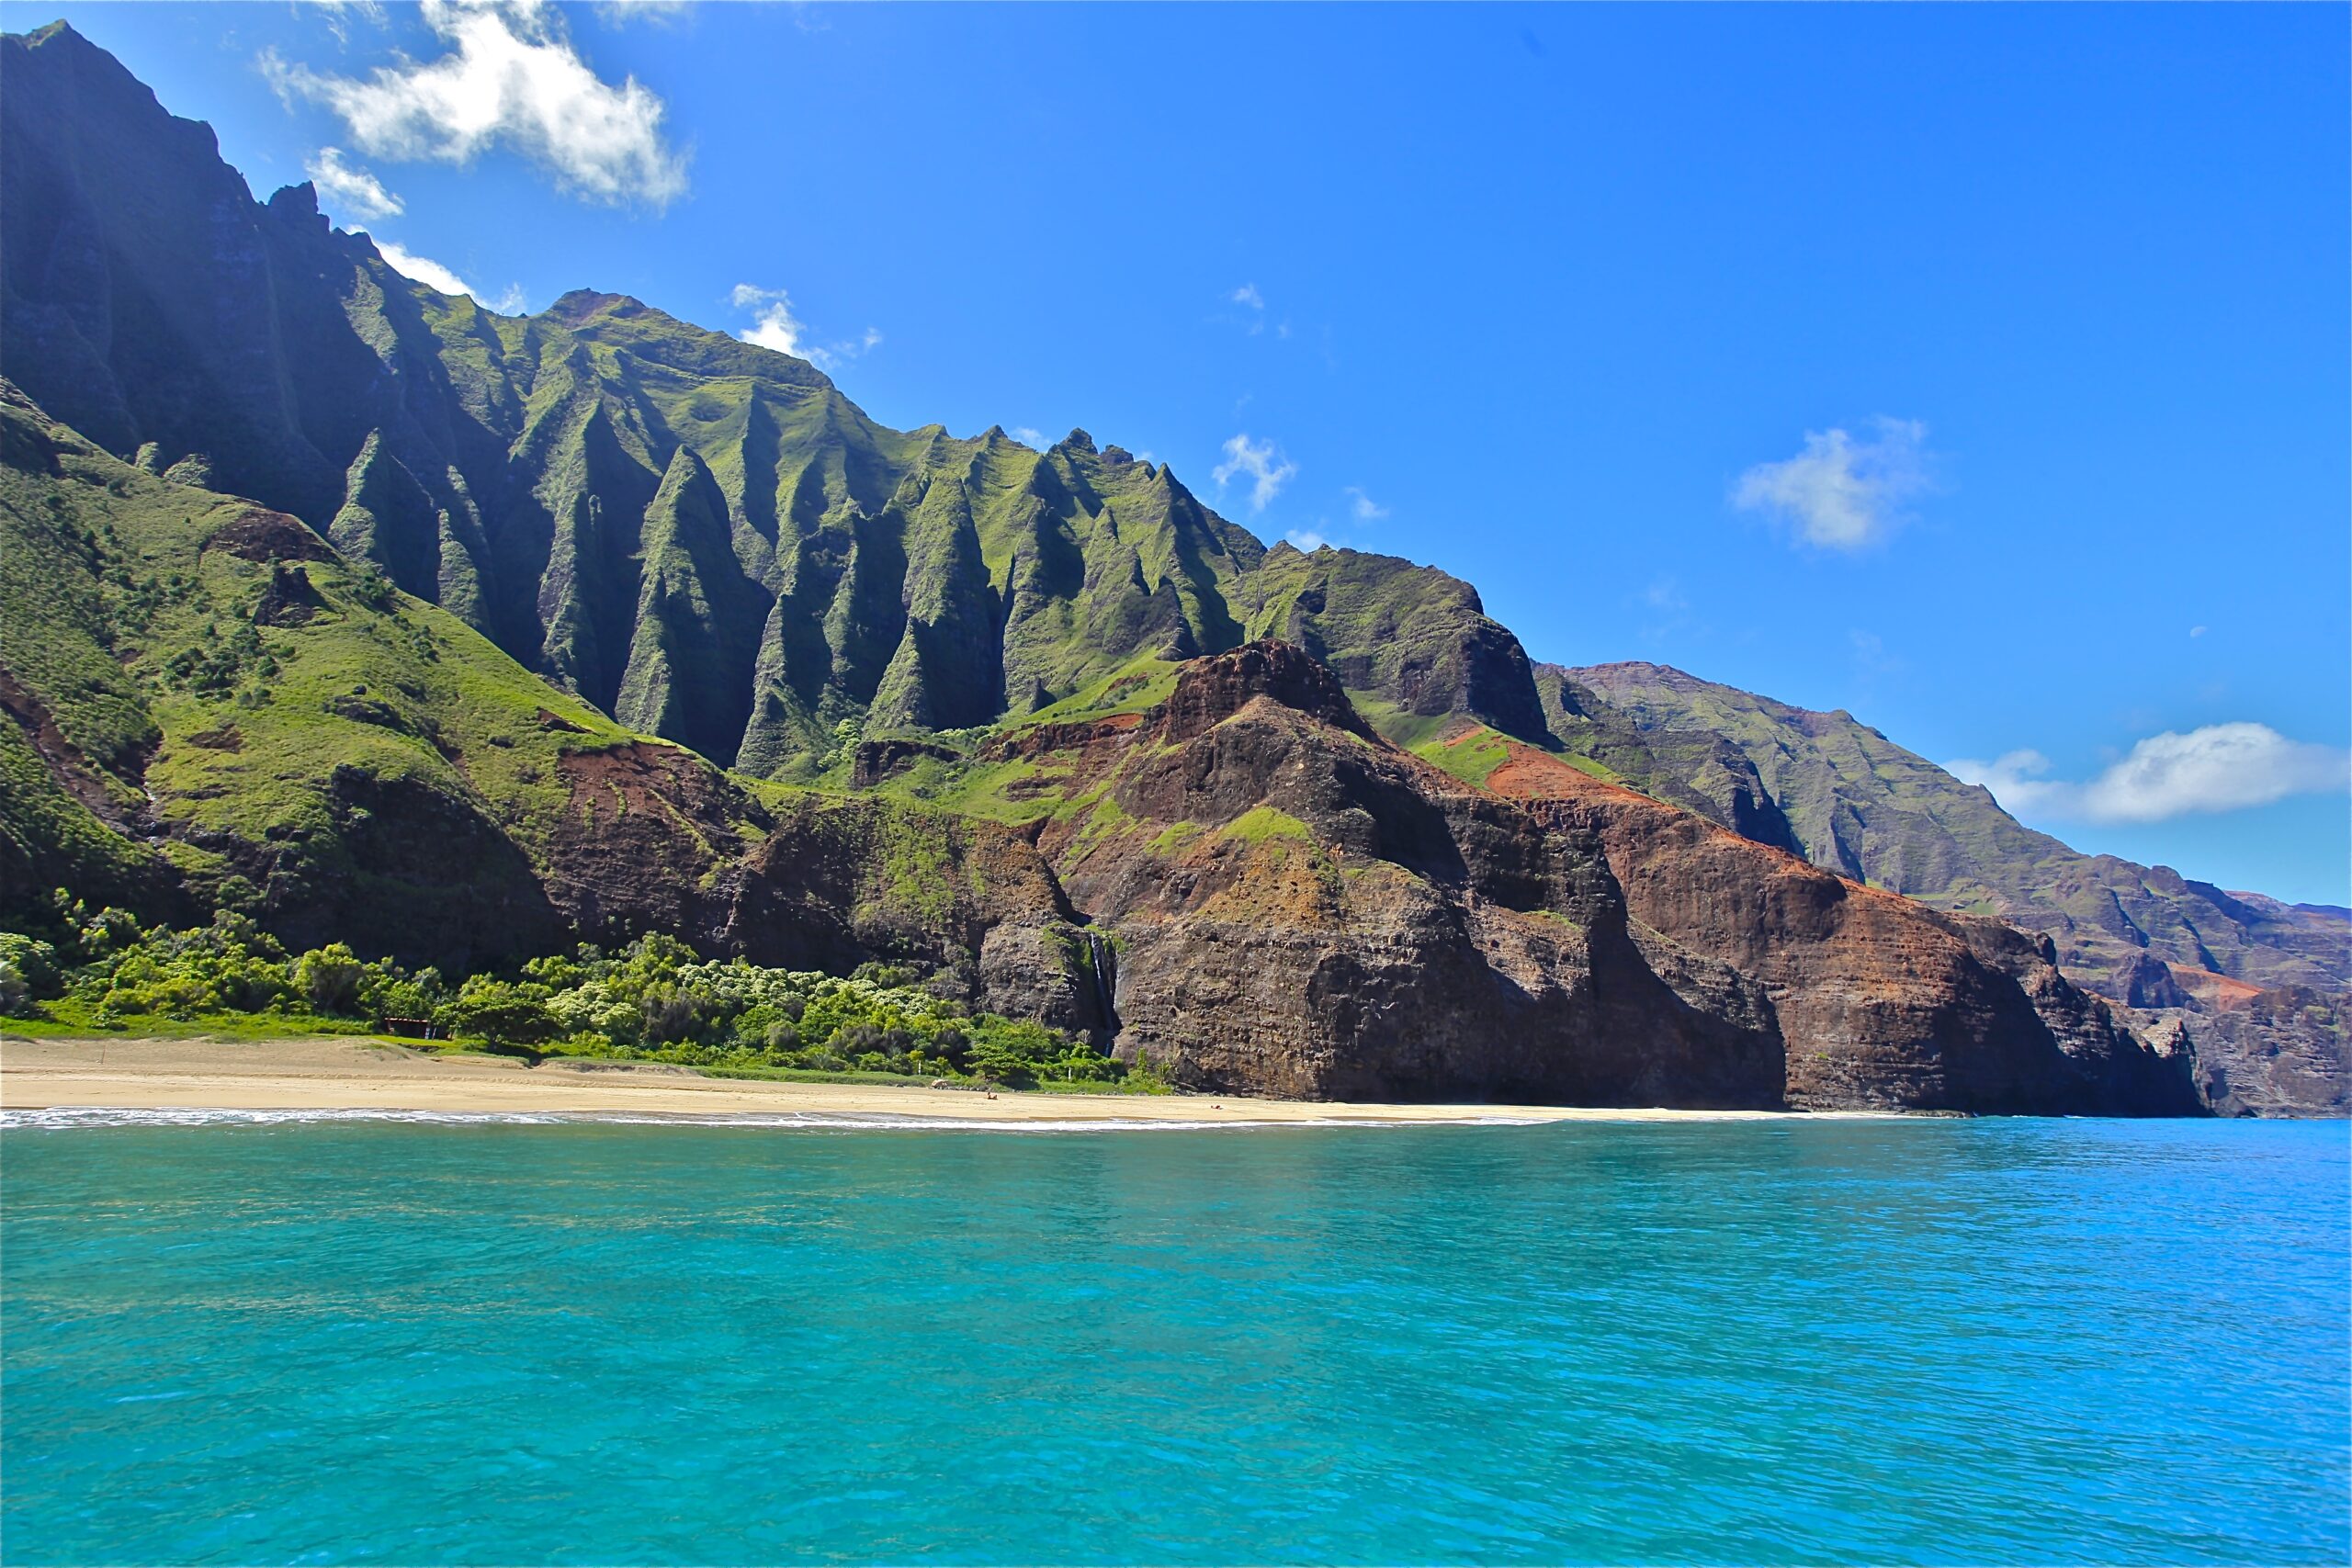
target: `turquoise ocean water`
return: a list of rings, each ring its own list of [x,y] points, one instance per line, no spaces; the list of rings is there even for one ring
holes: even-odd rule
[[[9,1562],[2335,1562],[2347,1558],[2347,1130],[2341,1124],[1888,1121],[1054,1133],[356,1122],[45,1127],[18,1114],[0,1142],[0,1549]]]

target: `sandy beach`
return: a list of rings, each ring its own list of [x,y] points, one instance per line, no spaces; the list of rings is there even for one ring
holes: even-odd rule
[[[346,1037],[253,1042],[138,1039],[30,1039],[0,1035],[0,1110],[75,1108],[262,1111],[366,1110],[455,1113],[899,1116],[1007,1122],[1430,1123],[1513,1121],[1722,1119],[1786,1113],[1492,1105],[1309,1102],[1186,1095],[1124,1096],[1000,1092],[994,1099],[972,1090],[724,1079],[670,1066],[554,1058],[535,1066],[506,1057],[442,1055],[392,1043]]]

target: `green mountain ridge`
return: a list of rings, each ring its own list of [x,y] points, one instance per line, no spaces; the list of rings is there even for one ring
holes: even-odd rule
[[[1157,466],[1077,431],[1040,453],[993,429],[971,438],[877,425],[808,363],[685,323],[626,296],[576,290],[535,317],[503,317],[393,273],[367,237],[331,230],[307,185],[254,202],[203,127],[175,119],[119,64],[62,25],[0,44],[8,226],[0,238],[0,284],[14,378],[39,406],[114,454],[297,515],[409,592],[444,606],[529,666],[631,728],[686,742],[721,764],[784,777],[812,773],[845,721],[867,734],[971,728],[1042,707],[1143,653],[1188,658],[1278,631],[1312,648],[1374,704],[1422,716],[1462,713],[1532,737],[1543,728],[1524,653],[1459,581],[1394,558],[1267,548]]]
[[[2017,932],[1807,874],[1805,919],[1768,928],[1774,956],[1836,978],[1796,994],[1738,970],[1757,933],[1633,920],[1594,821],[1547,820],[1378,740],[1326,665],[1279,639],[1176,662],[1146,658],[968,754],[921,742],[883,789],[840,794],[724,773],[686,747],[639,737],[545,682],[448,613],[401,592],[288,515],[144,472],[89,445],[0,382],[0,615],[10,724],[0,726],[0,919],[37,925],[58,885],[162,919],[247,914],[292,949],[338,941],[403,961],[475,969],[655,931],[768,968],[842,970],[866,960],[910,961],[941,999],[1055,1026],[1193,1089],[1310,1095],[1564,1097],[1580,1102],[2195,1113],[2191,1052],[2139,1040]],[[1754,846],[1714,829],[1678,854],[1712,876],[1752,877]],[[1930,959],[1919,974],[1888,974],[1877,954],[1891,935]]]
[[[1091,1030],[1102,1023],[1074,912],[1034,848],[994,824],[913,804],[823,793],[721,772],[687,749],[639,736],[532,674],[465,624],[341,557],[293,517],[145,473],[90,446],[0,383],[0,913],[36,918],[52,887],[180,922],[221,909],[253,916],[300,947],[344,940],[368,952],[464,970],[555,952],[574,938],[619,942],[654,930],[778,968],[916,959],[959,998]]]

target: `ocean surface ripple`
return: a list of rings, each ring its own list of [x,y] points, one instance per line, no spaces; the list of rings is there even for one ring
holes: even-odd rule
[[[765,1136],[756,1127],[521,1118],[111,1118],[12,1116],[0,1138],[0,1541],[10,1562],[1679,1562],[2343,1563],[2352,1550],[2346,1128],[2335,1123],[1904,1121],[1253,1129],[975,1138],[897,1122],[848,1136]]]

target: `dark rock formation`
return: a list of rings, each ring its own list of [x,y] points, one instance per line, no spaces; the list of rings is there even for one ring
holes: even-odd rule
[[[870,789],[888,781],[922,759],[951,762],[960,761],[960,754],[949,747],[911,738],[900,738],[860,742],[854,751],[850,783],[854,789]]]
[[[2182,1005],[2151,1010],[2139,1015],[2146,1037],[2193,1055],[2201,1093],[2216,1113],[2232,1116],[2343,1117],[2352,1113],[2352,1087],[2345,1067],[2345,1040],[2352,1032],[2352,1007],[2344,995],[2295,987],[2261,989],[2231,984],[2220,976],[2191,974],[2175,976],[2188,980]]]
[[[1679,810],[1604,784],[1524,745],[1490,791],[1470,786],[1371,736],[1334,681],[1299,650],[1265,643],[1188,664],[1168,700],[1143,714],[1009,737],[995,754],[1052,777],[1062,799],[1101,803],[1046,819],[1039,839],[1078,908],[1118,941],[1118,1044],[1205,1089],[1329,1097],[1475,1097],[1596,1103],[2184,1113],[2197,1110],[2185,1061],[2159,1057],[2060,975],[2036,942],[1990,921],[1947,916],[1844,882]]]
[[[2048,944],[1990,919],[1939,913],[1910,900],[1857,885],[1637,794],[1607,784],[1532,749],[1515,748],[1513,760],[1489,780],[1490,788],[1526,800],[1544,820],[1598,841],[1619,879],[1634,919],[1679,945],[1735,968],[1764,985],[1789,1043],[1789,1100],[1814,1108],[1852,1104],[2057,1112],[2091,1104],[2115,1113],[2180,1114],[2194,1106],[2184,1065],[2158,1059],[2098,1000],[2061,976]]]

